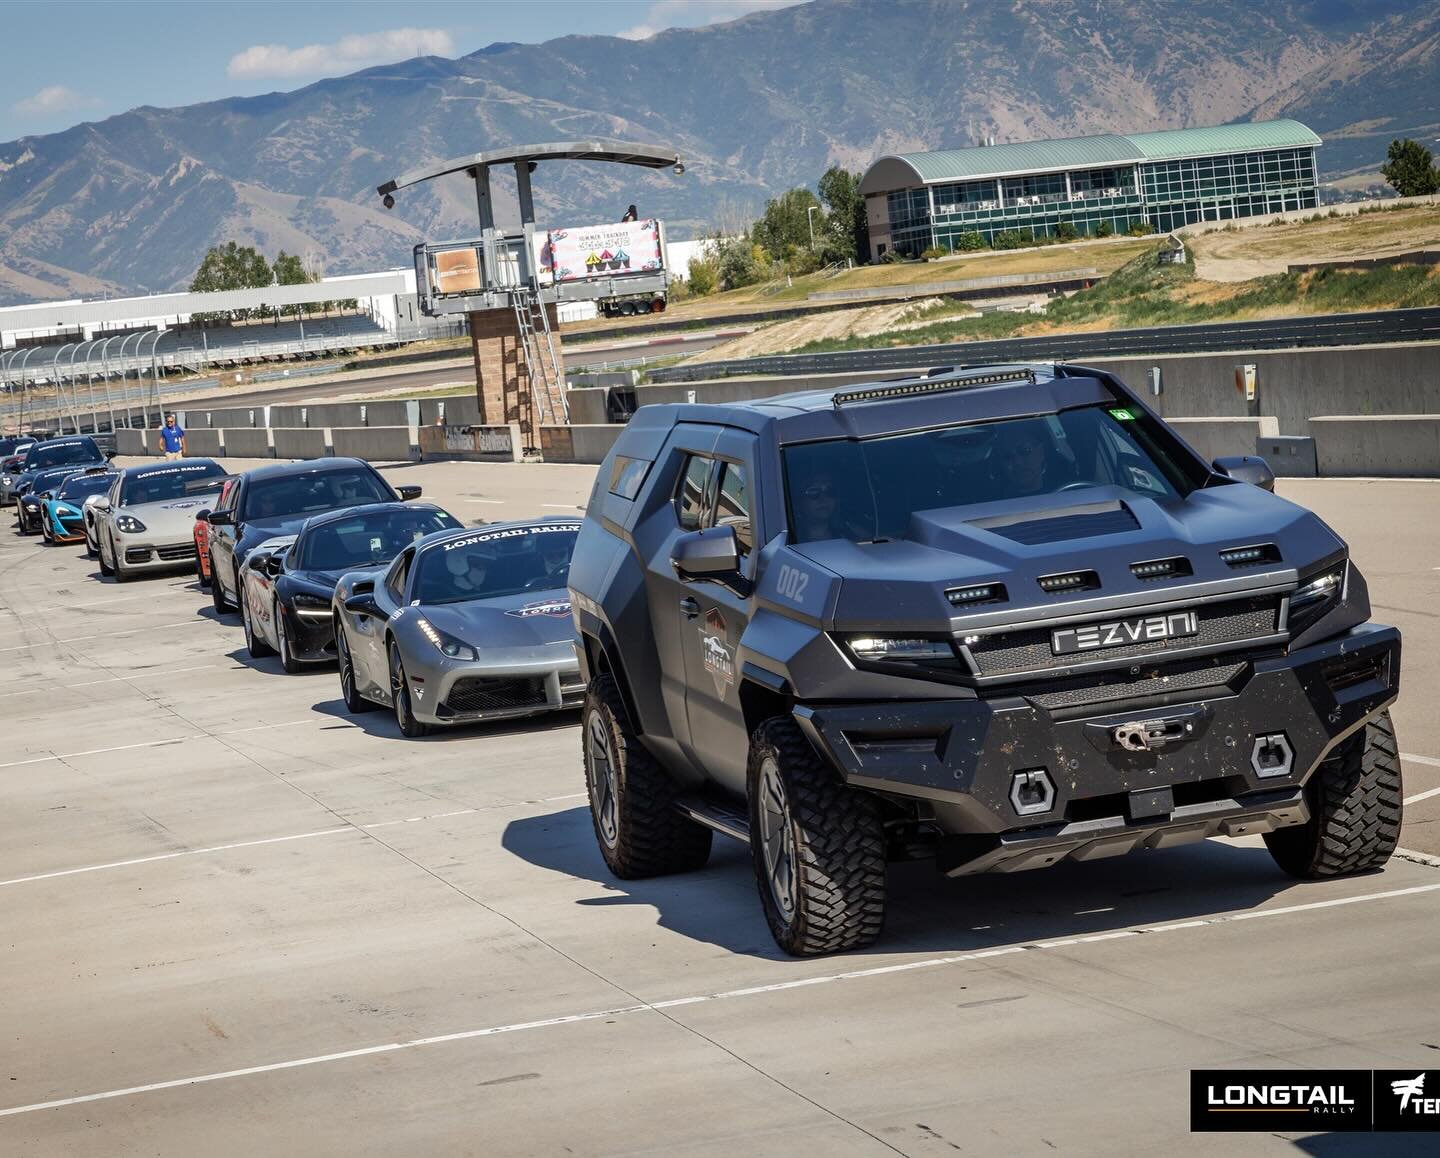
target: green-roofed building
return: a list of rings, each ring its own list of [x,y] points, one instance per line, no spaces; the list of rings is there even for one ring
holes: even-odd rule
[[[964,249],[964,234],[978,234],[987,246],[998,234],[1055,235],[1066,222],[1082,235],[1123,233],[1142,222],[1161,232],[1204,220],[1228,220],[1318,206],[1315,150],[1322,142],[1309,128],[1291,119],[1224,126],[1120,135],[1112,134],[885,156],[873,163],[862,178],[861,191],[866,200],[872,260],[892,251],[914,256],[929,248]]]

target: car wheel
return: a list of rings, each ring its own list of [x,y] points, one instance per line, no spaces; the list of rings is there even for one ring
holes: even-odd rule
[[[678,787],[640,741],[630,723],[619,688],[612,675],[597,676],[589,685],[582,715],[582,739],[586,784],[594,830],[606,865],[620,879],[635,879],[699,869],[709,860],[713,831],[685,817],[674,807]]]
[[[110,550],[113,574],[117,583],[127,582],[133,577],[133,573],[126,570],[122,559],[116,548],[113,537],[110,540]]]
[[[334,626],[337,648],[337,658],[342,695],[348,712],[356,714],[375,710],[380,706],[359,694],[357,684],[353,660],[345,634],[338,616]]]
[[[100,573],[104,577],[110,577],[114,575],[114,568],[107,560],[104,540],[97,540],[97,551],[98,565]]]
[[[85,538],[85,553],[88,558],[94,558],[99,554],[87,531]]]
[[[415,718],[412,708],[408,683],[398,646],[392,642],[389,648],[389,662],[392,702],[399,727],[402,735],[411,738],[421,737],[429,733],[430,727]]]
[[[254,629],[250,610],[249,601],[242,593],[239,598],[239,603],[245,642],[248,653],[252,658],[263,658],[273,655],[274,651],[269,645],[259,638]]]
[[[210,558],[211,562],[211,580],[210,587],[213,608],[217,615],[228,613],[231,608],[223,588],[223,584],[219,578],[220,572],[212,551]]]
[[[18,530],[21,535],[27,535],[31,534],[27,521],[24,516],[22,508],[18,518]]]
[[[1397,846],[1403,813],[1403,793],[1400,762],[1389,711],[1383,712],[1344,742],[1313,774],[1304,789],[1311,816],[1305,824],[1285,827],[1264,835],[1265,842],[1278,865],[1292,876],[1310,879],[1356,874],[1382,868]]]
[[[850,950],[872,944],[882,931],[885,908],[885,844],[883,826],[874,799],[844,785],[818,757],[796,723],[788,717],[776,717],[764,723],[752,734],[747,776],[752,857],[762,904],[774,939],[787,954],[806,956]]]
[[[278,652],[284,671],[289,674],[298,674],[302,669],[303,665],[294,658],[288,636],[288,631],[281,607],[277,600],[272,603],[272,612],[278,646]]]
[[[208,589],[209,585],[209,580],[204,568],[201,555],[197,551],[195,566],[197,583],[202,590]]]

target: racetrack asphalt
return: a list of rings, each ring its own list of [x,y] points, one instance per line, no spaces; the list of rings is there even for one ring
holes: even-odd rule
[[[895,867],[886,935],[875,949],[827,960],[784,959],[768,937],[745,850],[720,840],[706,870],[663,880],[619,882],[606,873],[590,829],[573,714],[403,740],[388,712],[347,716],[332,667],[287,677],[274,659],[248,659],[236,616],[219,617],[186,573],[113,584],[75,547],[47,547],[0,527],[0,907],[0,1155],[699,1155],[1184,1154],[1433,1154],[1433,1135],[1189,1134],[1188,1073],[1193,1068],[1436,1067],[1440,1046],[1440,718],[1432,706],[1440,670],[1440,482],[1305,480],[1279,484],[1344,534],[1369,581],[1376,616],[1405,630],[1402,695],[1394,711],[1410,804],[1401,843],[1410,853],[1365,878],[1299,884],[1281,875],[1256,840],[1228,840],[1016,875],[944,880],[923,864]],[[593,467],[439,463],[388,469],[469,522],[574,511],[584,502]]]

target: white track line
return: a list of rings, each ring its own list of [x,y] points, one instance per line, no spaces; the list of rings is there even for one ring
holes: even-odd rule
[[[4,693],[0,693],[0,698],[39,694],[53,694],[59,691],[86,688],[114,682],[130,682],[135,680],[207,670],[219,671],[238,670],[234,668],[222,667],[213,664],[199,665],[199,666],[139,672],[133,675],[113,677],[67,685],[59,685]]]
[[[211,1073],[2,1109],[0,1117],[11,1116],[205,1083],[286,1070],[414,1048],[689,1006],[929,969],[1026,952],[1140,936],[1153,933],[1212,926],[1433,892],[1440,889],[1436,883],[1330,900],[1149,927],[1046,943],[1027,943],[941,957],[654,1002],[628,1005],[538,1020],[461,1031]]]
[[[188,741],[249,733],[312,723],[324,718],[317,717],[215,732],[201,732],[180,736],[125,745],[59,754],[53,754],[0,764],[0,769],[29,765],[52,761],[59,761],[101,754],[169,745]]]
[[[131,629],[122,631],[55,640],[44,640],[31,644],[17,645],[0,648],[0,652],[10,652],[30,649],[48,644],[61,645],[98,639],[113,638],[146,632],[157,631],[175,627],[180,627],[213,622],[199,617],[176,623],[164,624]]]
[[[1401,761],[1417,763],[1430,766],[1440,767],[1440,759],[1415,754],[1399,752]]]
[[[585,792],[531,800],[517,801],[365,824],[348,824],[338,827],[176,851],[35,874],[0,881],[0,888],[39,881],[133,866],[180,858],[308,839],[350,832],[362,832],[398,825],[409,824],[518,807],[584,798]]]
[[[1407,806],[1436,796],[1440,796],[1440,786],[1411,796],[1404,799],[1403,804]]]
[[[481,499],[477,498],[470,498],[463,500],[468,503],[495,505],[506,505],[504,500]]]

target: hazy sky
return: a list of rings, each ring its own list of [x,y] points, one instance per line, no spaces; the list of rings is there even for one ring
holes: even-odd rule
[[[0,141],[55,131],[145,105],[174,106],[221,98],[298,88],[315,80],[417,55],[460,56],[497,41],[539,42],[570,34],[619,35],[640,38],[665,28],[708,24],[797,0],[315,0],[0,0]]]

